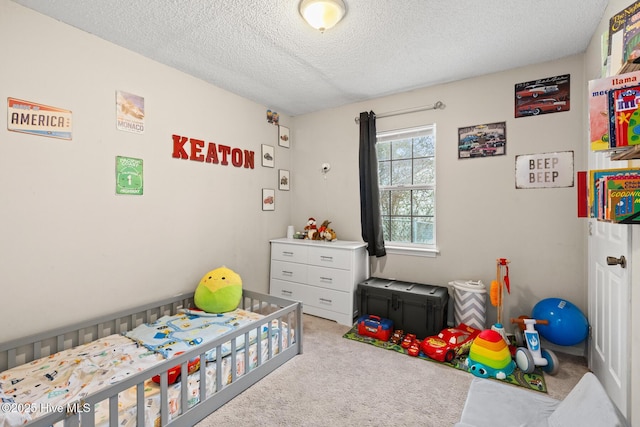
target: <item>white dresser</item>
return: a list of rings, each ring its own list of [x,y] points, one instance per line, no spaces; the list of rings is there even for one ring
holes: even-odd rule
[[[305,313],[333,320],[344,325],[353,325],[356,309],[355,293],[357,284],[369,278],[369,265],[365,242],[337,241],[331,242],[282,238],[271,240],[271,257],[270,294],[302,302]]]

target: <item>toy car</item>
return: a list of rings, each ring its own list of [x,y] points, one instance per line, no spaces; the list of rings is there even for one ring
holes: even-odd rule
[[[557,84],[544,85],[546,84],[533,84],[528,86],[527,86],[522,90],[517,92],[516,95],[517,99],[520,99],[524,97],[531,97],[536,98],[540,95],[544,95],[558,92],[559,89]]]
[[[181,376],[181,367],[182,366],[178,365],[168,370],[168,384],[173,384],[179,380]],[[188,375],[194,373],[199,370],[200,366],[200,357],[196,357],[188,361]],[[151,380],[159,384],[160,382],[160,375],[155,375]],[[185,352],[177,352],[176,355],[177,356]]]
[[[545,99],[541,99],[537,101],[532,103],[526,104],[518,108],[518,112],[521,114],[526,114],[537,115],[543,113],[550,112],[561,111],[566,108],[566,101],[560,101],[553,98],[547,98]]]
[[[443,362],[450,362],[456,357],[468,353],[473,340],[481,331],[461,323],[456,327],[443,329],[438,335],[426,337],[422,342],[421,347],[424,354],[433,359]]]

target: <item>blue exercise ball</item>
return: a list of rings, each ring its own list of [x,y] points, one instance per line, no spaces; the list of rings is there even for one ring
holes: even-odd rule
[[[535,305],[532,311],[532,318],[539,320],[546,320],[550,323],[548,325],[536,324],[535,327],[543,338],[554,344],[566,346],[570,346],[575,345],[585,340],[588,334],[588,322],[586,317],[579,308],[572,303],[566,300],[558,298],[548,298],[540,301]]]

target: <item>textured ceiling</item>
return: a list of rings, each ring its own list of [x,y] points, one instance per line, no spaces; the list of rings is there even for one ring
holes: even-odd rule
[[[294,116],[414,89],[542,62],[584,52],[608,4],[607,0],[345,0],[347,13],[343,21],[323,34],[309,27],[299,15],[297,0],[13,0],[18,3],[104,39],[259,103],[278,112]]]

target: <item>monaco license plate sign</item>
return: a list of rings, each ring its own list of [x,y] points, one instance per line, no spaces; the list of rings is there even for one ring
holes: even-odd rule
[[[72,138],[72,112],[68,110],[13,98],[8,98],[8,113],[7,122],[8,130],[28,134],[71,140]]]

